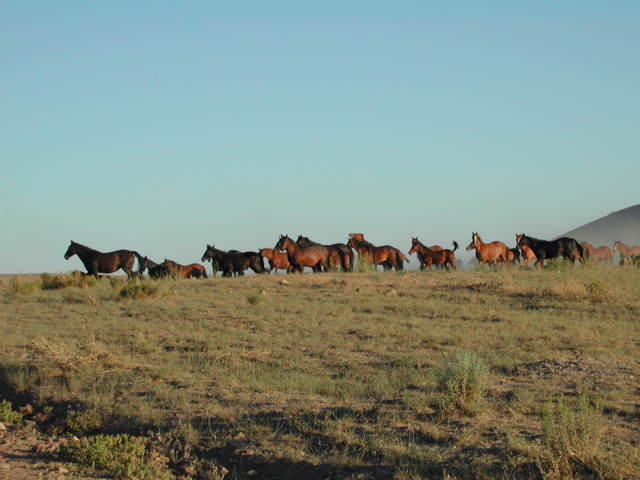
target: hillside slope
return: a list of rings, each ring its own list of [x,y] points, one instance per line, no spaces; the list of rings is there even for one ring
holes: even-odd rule
[[[606,246],[613,248],[614,241],[620,241],[627,245],[640,245],[640,205],[636,205],[613,213],[572,230],[557,236],[556,238],[567,236],[574,238],[579,241],[586,241],[596,246]]]

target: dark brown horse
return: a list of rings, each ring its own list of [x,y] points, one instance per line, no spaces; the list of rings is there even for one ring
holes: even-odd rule
[[[283,252],[276,252],[271,248],[262,248],[264,249],[259,249],[258,253],[263,257],[268,259],[269,264],[269,268],[268,273],[270,274],[274,269],[276,274],[277,274],[278,269],[285,269],[287,273],[291,273],[293,269],[288,259],[288,254]]]
[[[353,270],[353,252],[348,246],[342,243],[337,243],[329,245],[323,245],[313,241],[306,237],[299,235],[299,236],[296,242],[300,247],[323,246],[327,248],[329,253],[329,267],[334,268],[341,267],[344,272],[349,272]]]
[[[199,264],[194,263],[187,265],[182,265],[169,259],[165,259],[164,264],[169,267],[173,275],[179,278],[207,278],[205,267]]]
[[[211,261],[215,278],[215,272],[219,271],[223,271],[222,277],[231,277],[234,275],[243,276],[245,270],[250,269],[257,273],[265,273],[262,257],[256,252],[225,251],[217,249],[212,245],[207,245],[207,249],[200,260],[204,262],[209,260]]]
[[[385,271],[394,268],[398,271],[404,270],[404,261],[409,261],[403,253],[398,249],[389,245],[379,246],[374,245],[364,239],[364,235],[360,233],[350,233],[347,245],[357,251],[359,256],[363,258],[368,262],[374,265],[381,265]]]
[[[614,242],[613,252],[619,251],[622,259],[623,259],[632,255],[640,255],[640,246],[628,246],[624,244],[619,241]]]
[[[286,235],[281,235],[273,250],[276,252],[286,251],[287,253],[289,262],[292,266],[294,271],[302,273],[305,267],[311,267],[315,273],[323,270],[328,272],[329,258],[329,253],[327,248],[323,246],[301,247]]]
[[[140,254],[134,251],[126,250],[121,250],[105,253],[100,252],[78,243],[72,241],[63,258],[67,260],[74,255],[78,255],[87,270],[87,275],[92,275],[98,278],[100,273],[111,274],[122,268],[129,278],[137,276],[133,270],[136,258],[139,262],[143,259]]]
[[[595,247],[589,243],[584,240],[582,243],[588,253],[589,258],[602,263],[611,264],[613,261],[613,252],[610,247],[605,246]]]
[[[454,253],[458,246],[457,242],[453,242],[454,247],[453,250],[447,249],[436,251],[432,250],[421,243],[417,237],[412,238],[412,246],[408,254],[416,253],[420,253],[423,258],[425,268],[431,268],[432,265],[443,265],[447,271],[449,270],[449,266],[455,270],[456,269],[455,262],[455,257]]]
[[[554,240],[549,241],[545,240],[541,240],[521,234],[516,247],[521,249],[524,246],[529,246],[536,256],[535,266],[542,267],[544,260],[548,261],[560,256],[573,262],[577,261],[584,262],[585,256],[585,249],[581,243],[574,239],[568,237],[564,237]]]
[[[466,248],[467,251],[474,249],[476,250],[476,256],[479,265],[483,265],[486,263],[491,263],[495,266],[497,266],[498,262],[502,262],[502,267],[504,268],[508,261],[508,247],[502,242],[498,241],[494,241],[490,243],[484,243],[477,232],[472,232],[472,239],[470,244]]]
[[[172,273],[170,267],[165,263],[159,264],[149,259],[146,255],[140,262],[139,269],[138,271],[139,275],[143,275],[146,268],[150,278],[153,279],[158,279],[170,276]]]

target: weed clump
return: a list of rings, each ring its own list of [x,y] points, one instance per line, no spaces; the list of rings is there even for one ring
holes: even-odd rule
[[[485,391],[489,373],[489,369],[482,359],[473,352],[469,351],[461,351],[445,359],[443,366],[437,374],[437,391],[442,394],[439,404],[440,413],[446,414],[459,413],[465,415],[475,415],[479,409],[479,404]]]
[[[102,470],[107,471],[117,479],[165,479],[172,478],[166,464],[167,458],[157,455],[153,455],[147,447],[148,440],[141,437],[130,436],[126,433],[113,436],[98,435],[62,445],[60,451],[63,456],[73,461]]]
[[[9,290],[15,294],[28,294],[36,292],[42,288],[42,283],[39,281],[29,281],[19,276],[15,276],[9,281],[8,286]]]
[[[10,402],[6,400],[2,400],[0,403],[0,422],[7,423],[13,423],[21,420],[23,416],[22,413],[18,412],[12,410],[12,406]]]
[[[604,459],[600,447],[600,443],[604,426],[604,420],[601,412],[602,408],[597,404],[592,404],[587,400],[586,395],[580,394],[573,406],[561,395],[556,402],[548,402],[542,411],[541,417],[543,433],[543,441],[547,448],[547,455],[541,460],[541,469],[546,472],[546,478],[574,478],[574,475],[593,474],[599,478],[603,478]]]
[[[158,294],[158,286],[146,281],[136,281],[132,280],[123,285],[120,290],[120,299],[139,299],[151,297],[156,297]]]
[[[56,275],[45,273],[41,275],[42,290],[58,290],[68,288],[78,288],[87,289],[94,285],[97,281],[95,277],[83,274],[77,270],[68,275]]]

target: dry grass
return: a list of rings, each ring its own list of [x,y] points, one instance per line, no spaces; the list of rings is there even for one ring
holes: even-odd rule
[[[423,479],[552,478],[556,471],[574,478],[639,478],[637,379],[640,371],[637,353],[640,335],[640,269],[629,267],[592,267],[551,271],[481,271],[279,275],[225,279],[162,281],[153,289],[137,283],[136,291],[154,290],[151,296],[123,295],[120,283],[104,281],[80,288],[44,290],[6,285],[0,288],[2,333],[0,360],[0,381],[10,400],[26,402],[25,391],[40,410],[47,408],[53,413],[45,427],[52,432],[82,434],[83,424],[104,426],[99,433],[140,435],[151,438],[178,474],[187,465],[200,475],[240,479],[257,475],[261,478]],[[596,424],[603,429],[590,467],[560,460],[545,440],[542,411],[561,394],[566,399],[585,398],[602,406]],[[466,351],[490,369],[471,407],[443,411],[443,392],[438,382],[449,358]]]

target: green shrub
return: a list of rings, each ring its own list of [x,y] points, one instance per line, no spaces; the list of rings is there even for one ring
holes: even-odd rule
[[[99,435],[86,438],[80,441],[63,444],[60,449],[61,454],[70,460],[98,469],[107,471],[116,478],[123,479],[152,479],[171,478],[166,465],[167,458],[151,455],[147,447],[147,440],[141,437],[136,437],[125,434],[112,436]]]
[[[99,413],[94,410],[87,410],[85,411],[75,411],[69,412],[64,421],[65,430],[76,435],[84,435],[93,433],[98,431],[105,426]]]
[[[85,275],[78,271],[74,271],[69,275],[55,275],[44,273],[41,276],[42,290],[56,290],[75,287],[76,288],[81,288],[85,289],[89,288],[95,284],[97,280],[92,276]]]
[[[40,281],[29,281],[20,276],[15,276],[9,281],[8,286],[9,290],[13,293],[17,293],[26,294],[32,293],[41,289],[42,285]]]
[[[488,366],[472,351],[461,351],[445,359],[443,366],[437,373],[437,389],[442,395],[439,406],[441,412],[447,414],[456,412],[467,415],[474,415],[478,412],[479,403],[484,393],[489,374]]]
[[[142,281],[132,280],[125,283],[120,290],[120,296],[123,300],[127,298],[134,299],[140,299],[150,297],[154,297],[158,295],[158,286],[148,281]]]
[[[260,292],[252,291],[247,294],[246,298],[248,303],[252,305],[257,305],[263,299],[264,295],[262,292]]]
[[[21,420],[23,416],[21,413],[12,410],[12,406],[10,402],[6,400],[2,400],[0,403],[0,422],[7,423],[12,423]]]
[[[541,415],[544,443],[547,448],[547,453],[541,462],[541,466],[547,477],[558,478],[572,478],[577,475],[590,473],[601,479],[605,461],[600,446],[600,442],[604,426],[604,419],[601,413],[601,406],[589,402],[583,393],[577,397],[575,404],[570,404],[561,394],[555,403],[548,401]]]

